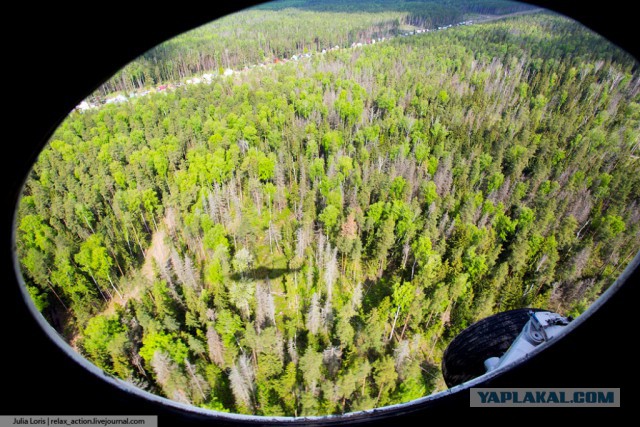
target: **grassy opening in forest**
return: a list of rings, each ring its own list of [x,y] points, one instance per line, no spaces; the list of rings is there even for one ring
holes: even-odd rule
[[[82,103],[64,120],[40,155],[25,184],[17,216],[17,252],[26,286],[35,306],[78,352],[104,371],[157,395],[216,411],[289,416],[339,414],[410,401],[446,388],[439,368],[443,350],[458,333],[477,320],[513,308],[538,307],[577,317],[613,282],[640,248],[640,77],[637,64],[630,56],[575,22],[532,6],[497,0],[350,1],[288,0],[265,4],[221,19],[161,44],[121,70]]]

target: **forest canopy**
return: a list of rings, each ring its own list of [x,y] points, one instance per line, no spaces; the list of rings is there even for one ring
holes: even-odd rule
[[[635,60],[579,24],[548,12],[533,12],[523,5],[495,1],[331,2],[293,0],[269,4],[233,15],[167,41],[126,67],[102,88],[103,93],[146,88],[225,67],[236,69],[270,59],[314,52],[304,58],[246,69],[199,84],[182,85],[71,113],[55,132],[27,178],[17,217],[17,249],[25,282],[34,304],[75,349],[104,371],[151,392],[205,408],[249,414],[299,416],[343,413],[413,400],[444,388],[439,363],[448,342],[471,323],[500,311],[524,307],[545,308],[576,317],[614,281],[640,247],[640,78]],[[488,15],[516,14],[497,21]],[[449,25],[476,19],[473,25]]]

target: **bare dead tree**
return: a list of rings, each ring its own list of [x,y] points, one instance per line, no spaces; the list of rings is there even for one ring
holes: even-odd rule
[[[326,238],[322,232],[321,232],[317,234],[316,242],[317,246],[317,250],[315,251],[316,255],[316,265],[320,268],[324,266],[324,247],[326,239]]]
[[[306,228],[303,226],[296,231],[296,241],[295,256],[300,259],[303,259],[305,250],[308,244],[308,233]]]
[[[197,277],[197,273],[194,265],[191,259],[188,255],[185,255],[184,264],[184,270],[185,284],[195,290],[200,291],[202,287]]]
[[[295,339],[291,338],[290,338],[287,343],[287,350],[289,357],[293,363],[297,365],[298,363],[298,354],[297,347]]]
[[[323,362],[327,369],[331,377],[335,376],[340,368],[342,363],[341,356],[342,358],[342,350],[337,346],[331,346],[323,351]]]
[[[337,248],[331,248],[331,245],[329,241],[327,241],[325,249],[325,253],[324,258],[325,259],[324,278],[326,289],[327,301],[332,301],[333,288],[337,275],[338,271],[337,258]]]
[[[410,251],[410,246],[408,242],[406,242],[403,246],[403,252],[402,250],[403,255],[402,260],[402,267],[400,267],[404,270],[405,269],[408,258]]]
[[[590,190],[584,189],[577,194],[573,200],[573,204],[569,212],[569,214],[574,216],[580,224],[584,224],[589,217],[592,207],[592,200]]]
[[[327,300],[326,299],[324,307],[320,311],[320,317],[322,326],[324,331],[328,333],[331,329],[333,322],[334,314],[331,301]]]
[[[584,268],[585,268],[591,255],[591,251],[592,247],[591,245],[587,245],[579,252],[574,256],[572,263],[574,267],[574,277],[580,277]]]
[[[206,400],[206,397],[211,389],[209,385],[200,374],[197,373],[195,366],[191,364],[187,358],[185,358],[184,361],[186,369],[189,374],[191,379],[190,384],[193,388],[197,389],[200,394],[202,401]]]
[[[394,351],[394,358],[396,370],[400,375],[401,379],[402,378],[401,374],[405,366],[407,361],[409,361],[410,354],[410,350],[409,341],[405,339],[398,342]]]
[[[178,293],[174,283],[171,281],[167,281],[167,286],[169,293],[173,300],[179,304],[180,306],[184,307],[186,306],[184,301],[181,295]]]
[[[307,317],[307,329],[313,334],[317,334],[322,323],[321,311],[320,302],[320,297],[318,293],[313,293]]]
[[[286,206],[286,187],[283,167],[277,166],[275,169],[275,175],[276,193],[274,199],[274,204],[277,212],[282,211]],[[281,160],[278,164],[282,164]]]
[[[439,165],[437,170],[434,176],[433,180],[436,185],[437,193],[442,197],[449,194],[453,181],[452,169],[451,164],[451,157],[449,156],[442,161]]]
[[[503,183],[498,190],[495,196],[495,199],[499,204],[500,202],[505,203],[510,198],[512,191],[511,178],[507,177],[504,181]]]
[[[445,232],[445,237],[448,238],[451,236],[455,228],[456,222],[455,224],[455,220],[452,220],[449,226]]]
[[[162,351],[158,350],[154,353],[151,363],[152,368],[155,374],[156,380],[162,387],[167,387],[170,381],[172,373],[175,369],[175,364],[171,360],[168,354]]]
[[[221,218],[219,216],[220,209],[222,208],[221,203],[219,186],[216,184],[214,192],[209,191],[207,199],[208,213],[211,219],[215,222],[219,222]]]
[[[179,282],[182,284],[186,284],[186,279],[184,273],[184,266],[181,258],[176,249],[172,247],[171,254],[171,259],[172,269]]]
[[[225,367],[224,356],[224,346],[220,337],[216,330],[212,326],[208,326],[206,335],[209,353],[209,357],[211,361],[220,367]]]
[[[306,285],[307,291],[312,286],[314,281],[313,262],[314,260],[313,255],[309,254],[307,262],[306,281]]]
[[[267,326],[276,324],[275,319],[275,306],[273,297],[268,286],[261,282],[258,282],[256,286],[256,327],[258,331]]]
[[[351,300],[351,304],[354,311],[356,311],[361,307],[364,294],[363,290],[363,286],[362,283],[358,283],[354,289],[352,295]]]
[[[253,398],[255,391],[255,377],[253,367],[249,358],[249,357],[243,354],[238,359],[235,365],[231,369],[229,376],[231,387],[234,397],[239,403],[243,403],[248,409],[253,410],[254,406]]]
[[[440,219],[438,226],[438,231],[439,235],[444,235],[445,231],[449,225],[449,216],[448,212],[445,212]]]

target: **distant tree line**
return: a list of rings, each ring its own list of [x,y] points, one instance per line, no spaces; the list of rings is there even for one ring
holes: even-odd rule
[[[502,14],[523,10],[530,7],[522,3],[486,0],[450,0],[446,2],[431,0],[409,1],[384,0],[330,1],[286,0],[267,3],[256,8],[231,15],[174,38],[148,51],[135,61],[125,67],[98,89],[102,95],[116,91],[129,91],[169,81],[179,81],[193,75],[208,72],[220,72],[226,68],[239,69],[243,67],[290,57],[295,54],[320,51],[335,46],[346,47],[355,42],[398,35],[407,24],[423,28],[432,28],[460,22],[468,15],[475,13]]]

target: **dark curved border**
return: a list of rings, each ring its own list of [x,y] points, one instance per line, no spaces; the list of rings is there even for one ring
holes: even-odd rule
[[[10,239],[13,268],[17,274],[18,282],[23,301],[33,317],[52,342],[77,364],[97,378],[105,381],[125,394],[140,397],[162,407],[167,407],[182,415],[190,415],[197,419],[215,420],[227,423],[263,424],[267,423],[296,425],[309,424],[342,424],[360,422],[368,422],[385,419],[391,416],[399,416],[418,413],[436,406],[437,402],[451,401],[455,397],[460,398],[470,387],[491,384],[513,368],[519,367],[534,359],[544,350],[550,350],[558,344],[562,343],[569,333],[584,328],[591,318],[599,309],[604,308],[621,289],[632,285],[631,278],[634,274],[637,278],[640,262],[640,252],[635,257],[615,283],[581,316],[569,326],[560,338],[544,346],[539,347],[524,361],[505,367],[446,391],[405,403],[369,410],[334,416],[325,416],[298,418],[253,416],[222,413],[179,403],[141,390],[106,374],[78,354],[64,341],[35,308],[26,291],[18,264],[15,250],[15,212],[16,202],[25,176],[11,199],[11,235]],[[547,2],[538,0],[529,2],[562,12],[585,23],[585,19],[566,11],[571,10],[571,5],[552,5]],[[55,126],[51,126],[48,133],[31,145],[31,157],[26,160],[32,162],[41,148],[47,141]],[[240,10],[250,2],[239,2],[219,11],[217,15],[221,16],[230,10]],[[205,23],[208,19],[197,22],[193,22],[187,19],[185,27],[177,31],[178,33],[198,23]],[[64,119],[65,114],[47,122],[57,125]],[[618,45],[626,44],[615,37],[609,38]],[[77,101],[84,96],[78,96]]]

